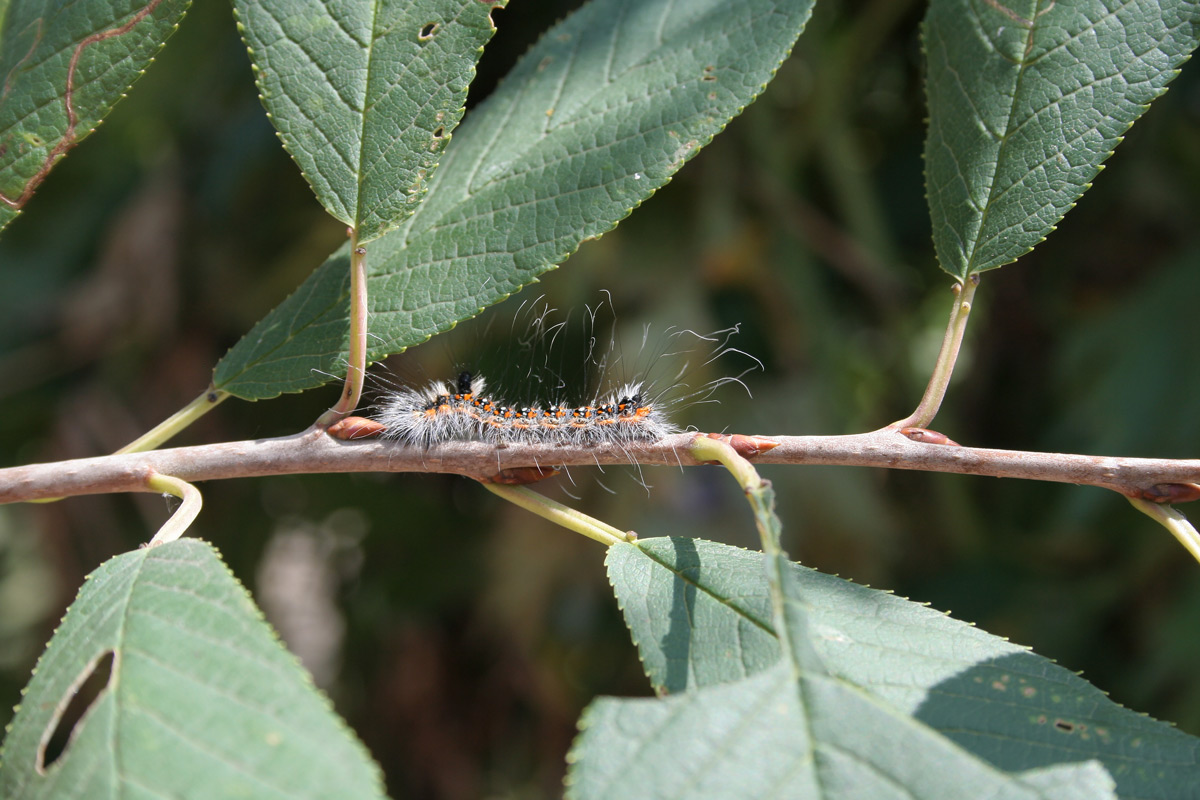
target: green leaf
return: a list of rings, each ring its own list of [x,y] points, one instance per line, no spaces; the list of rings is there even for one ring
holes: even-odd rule
[[[1044,239],[1087,189],[1125,133],[1169,83],[1198,44],[1200,6],[1192,0],[1082,0],[1058,3],[1041,0],[932,0],[924,28],[930,121],[926,152],[927,187],[936,249],[942,269],[960,278],[1012,262]]]
[[[234,0],[239,24],[249,49],[262,99],[282,140],[329,214],[357,230],[359,244],[378,238],[414,211],[453,129],[458,124],[479,53],[495,31],[488,14],[503,2],[482,3],[477,0],[372,0],[368,2],[325,2],[321,0]]]
[[[1094,761],[1011,775],[999,771],[876,698],[828,676],[804,674],[797,678],[786,663],[747,679],[659,700],[599,699],[588,707],[581,720],[581,733],[569,757],[568,797],[575,800],[681,798],[697,800],[812,798],[856,800],[960,798],[1074,798],[1092,800],[1114,797],[1111,777]]]
[[[178,24],[190,3],[186,0],[152,0],[148,3],[92,0],[65,3],[42,0],[11,0],[0,5],[0,230],[14,219],[52,168],[73,147],[91,132],[138,78]]]
[[[691,157],[762,91],[802,30],[811,10],[811,0],[745,0],[736,4],[715,0],[593,0],[543,36],[491,97],[468,115],[430,184],[427,198],[401,227],[371,245],[368,258],[372,359],[398,352],[479,313],[566,259],[586,239],[604,234],[667,181]],[[299,290],[257,325],[216,367],[216,387],[246,399],[262,399],[321,385],[345,358],[348,323],[346,249],[334,254]]]
[[[185,798],[382,798],[381,777],[365,751],[276,638],[249,597],[208,544],[192,539],[116,556],[91,574],[41,659],[5,741],[0,773],[0,798],[86,797],[90,800],[151,796]],[[96,660],[110,651],[114,656],[110,681],[78,723],[66,751],[39,774],[39,743],[76,683]]]
[[[829,674],[873,693],[904,713],[910,714],[998,768],[1014,771],[1091,758],[1100,761],[1117,780],[1120,796],[1175,798],[1200,781],[1197,740],[1165,724],[1120,707],[1078,676],[1031,652],[916,603],[794,565],[813,646]],[[761,673],[781,657],[772,627],[772,607],[761,554],[701,540],[671,538],[612,546],[607,557],[610,579],[653,687],[660,692],[696,691]]]
[[[846,680],[831,676],[813,649],[815,628],[800,573],[780,552],[776,535],[769,525],[763,530],[772,554],[752,556],[762,583],[770,582],[775,595],[775,625],[781,639],[790,643],[773,667],[732,683],[722,683],[659,700],[596,700],[581,719],[581,734],[569,757],[568,796],[578,800],[608,798],[819,798],[855,800],[862,798],[1113,798],[1113,780],[1095,760],[1011,775],[998,770],[916,720]],[[769,486],[763,499],[770,508]]]
[[[609,577],[650,681],[657,691],[675,693],[737,680],[757,673],[779,662],[780,648],[773,629],[771,601],[759,554],[695,538],[643,539],[635,546],[617,545],[609,548],[606,560]]]

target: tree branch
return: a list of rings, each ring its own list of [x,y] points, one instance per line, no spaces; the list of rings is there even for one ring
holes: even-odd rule
[[[692,466],[700,464],[688,451],[695,433],[676,434],[653,443],[626,446],[580,447],[533,445],[499,447],[479,442],[452,442],[425,449],[377,439],[342,441],[314,429],[288,437],[185,447],[0,469],[0,503],[112,492],[149,491],[147,481],[154,472],[190,482],[287,474],[362,472],[432,472],[461,474],[485,482],[506,482],[502,471],[533,467],[562,467],[630,464]],[[884,429],[875,432],[838,436],[765,436],[777,445],[752,458],[756,463],[861,466],[1029,479],[1099,486],[1128,496],[1161,502],[1195,499],[1195,491],[1180,490],[1180,485],[1200,483],[1200,460],[1149,459],[998,450],[916,441],[896,430]]]

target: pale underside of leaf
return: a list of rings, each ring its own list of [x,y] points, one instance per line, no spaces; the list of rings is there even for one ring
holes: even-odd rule
[[[1197,740],[1163,723],[1121,708],[1081,678],[1033,653],[917,603],[793,565],[813,645],[830,675],[871,692],[904,713],[910,714],[998,768],[1014,771],[1092,758],[1102,762],[1115,777],[1123,795],[1167,798],[1200,779]],[[655,690],[676,694],[741,680],[771,667],[781,655],[773,630],[770,598],[760,554],[701,540],[655,539],[609,548],[609,578]],[[1147,762],[1157,765],[1153,775],[1144,771]]]
[[[584,713],[580,736],[570,756],[569,796],[575,798],[747,798],[819,798],[855,800],[862,798],[1083,798],[1113,798],[1113,781],[1098,763],[1070,764],[1018,775],[1003,773],[877,697],[825,672],[819,660],[807,652],[813,643],[804,632],[812,630],[798,573],[781,556],[768,556],[782,595],[780,624],[794,652],[780,653],[775,665],[752,676],[654,700],[598,700]],[[764,557],[757,556],[761,576]]]
[[[0,769],[0,796],[6,799],[84,797],[90,800],[137,796],[195,798],[238,797],[275,798],[383,797],[380,774],[362,747],[267,626],[247,595],[209,545],[196,540],[185,540],[124,554],[105,563],[88,579],[40,661],[6,739]],[[37,746],[61,697],[89,662],[105,650],[115,653],[110,682],[79,723],[66,752],[41,775],[35,768]]]

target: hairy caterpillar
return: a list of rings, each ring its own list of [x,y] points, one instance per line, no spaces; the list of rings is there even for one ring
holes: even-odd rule
[[[582,402],[563,399],[568,382],[561,373],[573,369],[594,373],[590,378],[604,382],[625,367],[615,328],[606,343],[595,335],[598,308],[612,306],[609,299],[599,307],[586,310],[582,359],[563,356],[575,347],[561,339],[566,322],[548,323],[552,310],[547,305],[536,309],[525,333],[517,339],[521,357],[508,359],[509,372],[515,364],[527,364],[519,383],[525,387],[541,387],[542,402],[512,403],[490,393],[487,380],[473,369],[463,370],[453,380],[428,382],[423,388],[390,386],[378,392],[373,417],[383,427],[382,436],[425,448],[449,441],[480,441],[495,444],[546,444],[562,446],[628,445],[655,441],[682,429],[668,417],[668,409],[707,401],[718,387],[731,382],[742,385],[741,376],[762,364],[727,344],[736,327],[703,336],[687,329],[669,331],[650,346],[649,328],[644,328],[635,360],[634,380],[616,383],[615,388],[591,391]],[[716,377],[695,387],[689,381],[718,359],[731,353],[753,362],[737,376]],[[694,369],[690,361],[698,351],[704,357]]]
[[[384,436],[427,447],[444,441],[476,440],[494,443],[548,443],[579,446],[603,443],[627,443],[656,440],[678,430],[667,418],[661,404],[645,397],[641,383],[626,384],[618,391],[589,404],[574,406],[562,403],[517,407],[487,397],[485,378],[463,371],[454,382],[431,384],[422,391],[403,389],[391,393],[377,408],[376,419],[385,426]]]

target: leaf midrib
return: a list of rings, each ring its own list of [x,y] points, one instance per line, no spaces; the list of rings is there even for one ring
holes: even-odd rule
[[[1010,103],[1005,116],[1005,128],[1000,138],[995,161],[989,176],[987,196],[980,213],[979,224],[972,241],[966,263],[965,279],[976,271],[976,260],[990,215],[996,204],[998,197],[996,184],[1006,148],[1014,131],[1013,122],[1022,84],[1030,64],[1024,55],[1017,66]],[[1031,53],[1039,15],[1036,11],[1029,27],[1025,43],[1025,54]],[[976,22],[981,35],[983,31],[983,19],[977,15]],[[1042,0],[1038,0],[1036,8],[1040,8]]]
[[[374,58],[377,39],[376,35],[379,9],[383,0],[372,0],[372,17],[368,31],[369,41],[366,45],[366,69],[364,73],[362,92],[363,106],[359,114],[358,139],[358,156],[356,170],[353,234],[352,241],[356,244],[362,243],[362,233],[361,226],[364,214],[363,203],[363,187],[365,172],[363,165],[367,159],[365,151],[368,108],[374,106],[369,96],[374,66]]]
[[[688,578],[678,569],[659,557],[635,544],[634,546],[645,556],[676,576],[679,580],[726,606],[745,619],[766,632],[777,638],[774,628],[750,615],[747,611],[734,604],[729,600],[713,593],[702,585]]]

